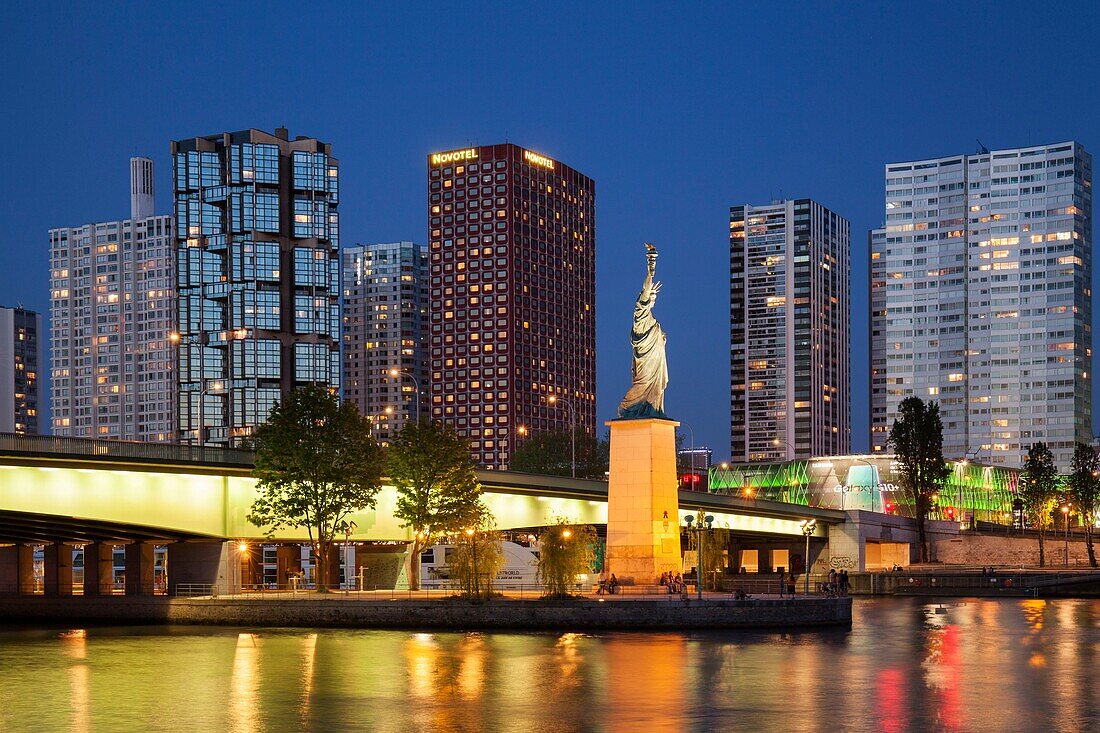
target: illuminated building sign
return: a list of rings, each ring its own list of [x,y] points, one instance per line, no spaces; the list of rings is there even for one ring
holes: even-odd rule
[[[478,158],[478,153],[476,147],[440,153],[435,153],[430,156],[431,165],[441,165],[450,163],[476,159]]]
[[[555,166],[554,161],[544,156],[540,155],[524,149],[524,159],[531,163],[538,166],[553,170]]]

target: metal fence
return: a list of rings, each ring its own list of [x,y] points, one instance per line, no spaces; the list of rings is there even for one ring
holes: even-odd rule
[[[204,463],[249,468],[253,466],[253,453],[247,450],[207,446],[195,446],[183,444],[166,444],[54,436],[32,436],[9,433],[0,433],[0,455],[47,455],[63,457],[97,457],[133,459],[172,462]]]

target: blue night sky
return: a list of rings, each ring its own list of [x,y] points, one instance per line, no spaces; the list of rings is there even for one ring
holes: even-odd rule
[[[657,314],[669,336],[670,383],[666,404],[721,459],[728,456],[728,206],[787,197],[813,197],[852,221],[853,448],[867,447],[867,231],[883,219],[883,165],[889,161],[973,152],[978,138],[991,149],[1076,139],[1095,155],[1100,151],[1096,4],[1040,3],[846,3],[841,7],[794,3],[706,4],[679,11],[666,4],[438,4],[368,10],[364,4],[267,2],[251,4],[22,4],[8,8],[0,31],[5,159],[0,185],[0,303],[48,311],[48,228],[128,217],[128,157],[147,154],[157,161],[157,211],[170,212],[169,140],[251,127],[315,136],[332,143],[342,166],[342,242],[426,240],[425,154],[439,149],[511,141],[555,157],[597,181],[599,418],[608,420],[629,383],[628,333],[632,304],[643,273],[642,240],[661,246],[658,276],[665,284]]]

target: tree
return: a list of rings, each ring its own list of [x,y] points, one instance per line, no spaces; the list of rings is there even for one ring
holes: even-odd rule
[[[1095,451],[1088,444],[1078,443],[1075,447],[1072,459],[1071,472],[1066,483],[1068,497],[1083,523],[1090,567],[1097,568],[1097,561],[1093,544],[1093,533],[1097,503],[1100,498],[1100,461]]]
[[[448,563],[451,577],[458,581],[459,587],[465,597],[475,599],[490,598],[493,580],[505,564],[505,559],[501,534],[495,530],[495,522],[488,510],[482,507],[476,520],[471,526],[455,534],[455,548]]]
[[[324,592],[330,580],[329,559],[335,536],[350,514],[374,507],[382,473],[382,453],[372,438],[369,420],[360,416],[354,403],[343,403],[321,386],[313,385],[295,389],[273,408],[266,422],[258,427],[251,442],[255,452],[253,476],[258,479],[257,493],[247,520],[266,529],[268,537],[283,527],[306,528],[317,553],[317,590]]]
[[[934,496],[939,492],[951,471],[946,462],[943,453],[943,431],[938,404],[933,402],[925,403],[918,397],[908,397],[899,404],[898,416],[892,425],[888,442],[893,448],[900,467],[900,482],[902,489],[914,505],[915,519],[917,523],[920,561],[924,563],[931,561],[926,530],[926,521],[934,501]]]
[[[510,470],[547,475],[572,476],[573,444],[570,435],[570,430],[566,429],[533,433],[512,452],[509,462]],[[605,440],[599,440],[577,426],[576,431],[576,477],[602,479],[609,467],[609,443]]]
[[[1052,513],[1058,497],[1059,489],[1058,475],[1051,451],[1043,441],[1031,446],[1019,479],[1019,495],[1030,523],[1038,529],[1039,553],[1039,563],[1042,568],[1045,564],[1045,554],[1044,543],[1045,533],[1052,523]]]
[[[579,574],[591,572],[593,568],[597,538],[595,529],[589,525],[575,525],[560,517],[552,524],[544,528],[539,536],[539,562],[538,575],[546,590],[545,598],[568,598]]]
[[[410,588],[417,591],[420,584],[420,555],[437,537],[458,532],[475,525],[483,509],[481,502],[482,491],[470,460],[468,444],[452,427],[436,422],[422,421],[418,423],[408,422],[391,445],[388,452],[388,471],[397,491],[395,515],[413,534],[408,577]]]

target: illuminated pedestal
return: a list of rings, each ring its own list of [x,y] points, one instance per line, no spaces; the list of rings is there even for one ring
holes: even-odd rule
[[[607,570],[616,574],[618,579],[632,578],[636,584],[655,584],[663,571],[679,572],[681,568],[680,539],[678,524],[678,486],[676,469],[675,432],[678,422],[665,419],[646,418],[616,420],[606,423],[610,428],[610,472],[608,493]]]

